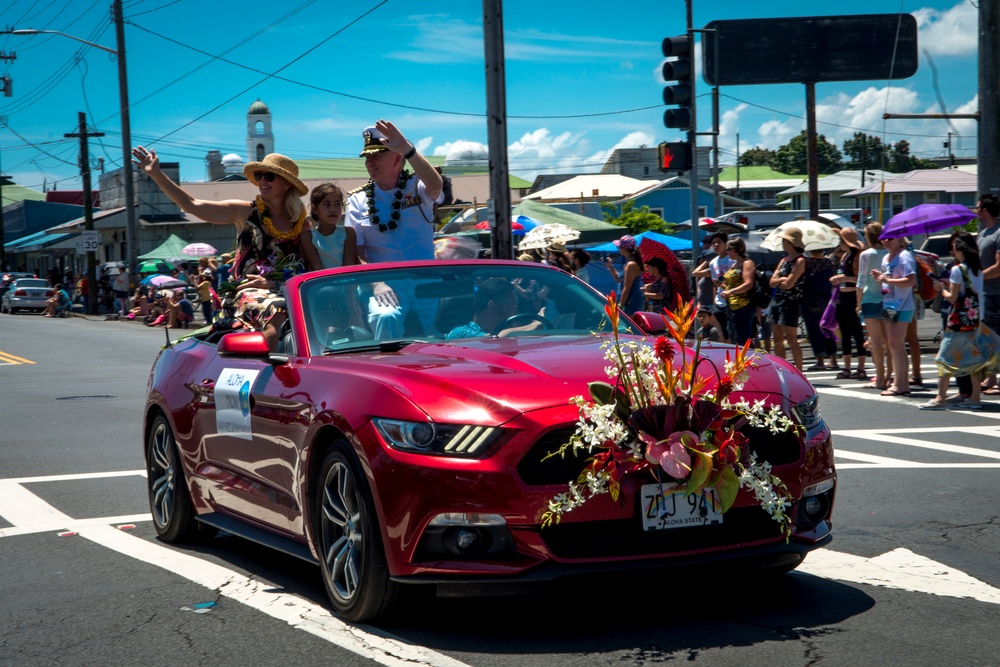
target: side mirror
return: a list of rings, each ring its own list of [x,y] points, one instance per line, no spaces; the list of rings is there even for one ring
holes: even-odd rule
[[[657,313],[645,311],[638,311],[630,317],[636,325],[647,335],[660,334],[667,332],[667,321],[665,316]]]
[[[218,345],[218,354],[223,357],[241,357],[266,359],[270,353],[267,341],[261,332],[254,331],[250,332],[243,332],[229,333],[222,337]]]

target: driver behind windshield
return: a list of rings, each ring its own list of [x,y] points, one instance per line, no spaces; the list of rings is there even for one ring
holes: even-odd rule
[[[514,287],[507,281],[496,278],[490,278],[478,284],[473,298],[474,312],[473,320],[469,323],[455,327],[444,338],[450,340],[488,336],[503,337],[516,333],[533,331],[544,327],[544,320],[533,319],[533,315],[520,313],[518,297]],[[526,319],[532,320],[527,324],[519,327],[503,326],[509,321],[514,322]],[[544,318],[545,306],[538,311],[538,316]]]

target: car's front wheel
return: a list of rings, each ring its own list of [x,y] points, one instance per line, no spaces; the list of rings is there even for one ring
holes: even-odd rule
[[[324,583],[331,603],[338,614],[350,621],[368,621],[388,613],[395,604],[400,586],[390,580],[377,518],[368,483],[350,446],[344,440],[333,444],[323,463],[316,492],[318,550]]]
[[[154,420],[147,442],[146,459],[149,502],[155,528],[158,535],[167,542],[181,542],[194,538],[198,531],[193,508],[172,429],[164,415],[159,414]]]

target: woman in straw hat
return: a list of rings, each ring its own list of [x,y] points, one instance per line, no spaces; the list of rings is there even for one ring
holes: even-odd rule
[[[781,235],[783,249],[787,254],[780,262],[770,280],[770,286],[777,288],[771,307],[771,314],[774,324],[774,346],[776,356],[784,358],[784,350],[786,341],[791,350],[794,363],[799,370],[803,371],[803,355],[798,340],[798,328],[804,296],[802,277],[805,271],[804,243],[801,229],[789,226]]]
[[[243,279],[239,289],[252,288],[278,290],[285,270],[270,271],[275,268],[290,269],[293,274],[304,269],[300,235],[306,224],[306,213],[301,199],[309,190],[298,177],[298,166],[290,158],[276,153],[268,154],[262,161],[245,164],[244,173],[248,180],[259,188],[259,193],[253,202],[238,200],[211,201],[195,199],[162,172],[156,152],[140,146],[133,150],[134,163],[152,179],[170,199],[185,212],[213,224],[232,224],[236,228],[237,250],[230,269],[230,280],[234,282]],[[277,262],[273,265],[269,262],[276,254]]]
[[[836,317],[841,336],[843,360],[843,368],[836,377],[843,379],[852,378],[864,380],[868,377],[864,369],[865,363],[864,332],[858,312],[858,283],[860,257],[864,248],[859,239],[857,230],[852,227],[844,227],[839,230],[841,258],[836,274],[830,278],[830,282],[837,287]],[[851,372],[852,352],[857,352],[857,371]]]

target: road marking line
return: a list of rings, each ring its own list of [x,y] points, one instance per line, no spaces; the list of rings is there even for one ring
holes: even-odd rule
[[[899,548],[869,559],[827,549],[822,549],[811,552],[796,570],[801,573],[849,582],[957,598],[970,598],[987,603],[1000,604],[1000,589],[995,588],[963,572],[919,555],[905,548]]]
[[[143,539],[107,524],[128,523],[150,519],[149,514],[78,520],[64,514],[17,482],[0,479],[0,515],[15,526],[0,531],[0,536],[49,531],[73,532],[99,545],[127,556],[162,568],[172,573],[213,590],[220,594],[377,663],[391,667],[413,667],[418,664],[436,667],[467,667],[464,663],[372,627],[351,625],[337,618],[327,609],[292,594],[274,592],[278,587],[270,582],[250,578],[235,571]],[[26,478],[37,482],[65,478],[123,477],[126,473],[94,473],[75,476],[60,475],[41,478]]]
[[[145,540],[109,526],[84,527],[79,532],[82,537],[127,556],[164,569],[213,590],[226,597],[244,604],[288,624],[380,664],[395,667],[430,665],[442,667],[464,667],[465,663],[368,626],[364,629],[341,621],[325,608],[291,594],[276,592],[274,584],[250,578],[232,570]]]
[[[146,473],[145,469],[134,470],[82,473],[74,474],[66,474],[13,478],[0,478],[0,484],[20,484],[41,483],[61,481],[75,481],[89,479],[95,479],[128,476],[140,476],[145,477]]]
[[[0,361],[5,362],[8,364],[29,364],[34,365],[36,362],[13,355],[0,351]]]
[[[922,402],[914,401],[912,397],[900,396],[882,396],[877,392],[873,392],[863,395],[865,401],[878,401],[899,404],[910,405],[915,408],[919,408]],[[846,389],[842,387],[829,387],[815,388],[820,395],[828,395],[852,398],[859,398],[859,390],[864,390],[864,385],[859,385],[859,389]],[[995,420],[1000,420],[1000,412],[981,410],[977,411],[962,409],[947,410],[951,414],[959,414]],[[934,395],[934,390],[928,390],[928,395]],[[984,405],[994,405],[989,402]]]
[[[862,436],[860,431],[846,432],[833,431],[833,435],[862,439],[871,441],[897,444],[957,454],[1000,460],[1000,452],[957,445],[951,445],[910,438],[905,438],[873,430]],[[835,453],[840,453],[839,448],[835,446]]]
[[[75,519],[68,517],[60,523],[58,527],[54,529],[49,526],[40,526],[34,525],[30,526],[16,525],[10,528],[0,528],[0,538],[46,532],[53,530],[62,530],[78,532],[80,528],[98,525],[112,525],[151,521],[152,517],[150,513],[129,515],[98,517],[83,519]],[[0,511],[0,516],[5,516],[4,511]]]

